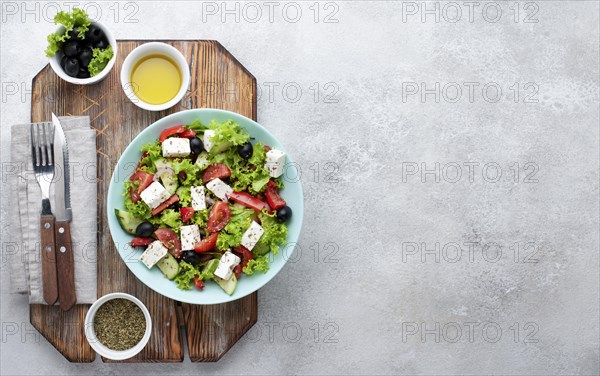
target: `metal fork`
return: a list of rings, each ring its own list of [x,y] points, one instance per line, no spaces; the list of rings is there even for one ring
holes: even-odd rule
[[[35,178],[41,189],[42,201],[42,210],[40,220],[40,228],[42,271],[43,295],[45,300],[49,305],[53,305],[58,299],[58,291],[55,249],[54,228],[55,218],[52,213],[50,201],[50,187],[55,174],[55,170],[53,144],[53,127],[51,123],[33,123],[30,128],[33,169]]]

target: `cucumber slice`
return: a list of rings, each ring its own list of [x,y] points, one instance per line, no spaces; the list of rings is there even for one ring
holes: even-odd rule
[[[209,154],[206,152],[204,151],[200,153],[197,158],[195,164],[199,166],[200,170],[201,171],[205,169],[209,164]]]
[[[159,261],[156,265],[160,269],[164,276],[170,280],[174,279],[177,274],[178,274],[179,270],[179,265],[177,261],[171,254],[167,254],[166,256]]]
[[[210,154],[213,155],[219,154],[227,150],[232,147],[233,144],[230,142],[225,142],[217,146],[215,146],[211,149]]]
[[[270,250],[269,246],[259,240],[256,244],[252,251],[253,254],[257,256],[261,256],[269,252]]]
[[[208,261],[206,265],[204,266],[203,273],[210,272],[212,275],[215,272],[219,264],[219,260],[217,259],[213,259],[209,261]]]
[[[225,280],[221,278],[216,276],[213,278],[219,285],[228,295],[232,295],[236,287],[237,283],[237,279],[234,273],[229,279]]]
[[[138,225],[144,221],[134,216],[130,213],[126,211],[114,208],[115,214],[120,225],[126,232],[132,235],[135,235],[135,231]]]
[[[165,188],[171,195],[175,194],[178,186],[178,180],[174,173],[163,173],[160,178],[162,183]],[[171,168],[171,164],[164,158],[160,158],[153,162],[157,170],[168,167]]]

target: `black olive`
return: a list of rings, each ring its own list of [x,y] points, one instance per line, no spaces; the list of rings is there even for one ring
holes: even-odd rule
[[[277,219],[282,222],[286,221],[290,219],[292,215],[292,211],[290,207],[289,206],[285,206],[277,210]]]
[[[80,69],[80,65],[78,60],[76,58],[72,57],[68,58],[65,64],[65,73],[70,76],[72,77],[76,77],[79,73]]]
[[[190,141],[190,147],[193,154],[199,154],[204,150],[204,146],[202,141],[198,138],[197,137],[193,137]]]
[[[105,38],[105,35],[103,31],[98,27],[94,25],[90,25],[87,32],[86,33],[86,39],[90,40],[93,44],[99,41],[104,38]]]
[[[183,254],[183,260],[193,265],[197,265],[201,263],[202,259],[199,254],[194,251],[185,251]]]
[[[75,57],[79,52],[78,43],[75,41],[70,41],[63,44],[62,49],[63,53],[68,57]]]
[[[178,177],[179,181],[183,183],[187,178],[187,173],[185,171],[181,171],[178,173]]]
[[[79,31],[78,27],[74,27],[71,31],[68,32],[69,39],[73,41],[80,41],[83,40],[79,38]]]
[[[82,79],[91,77],[91,76],[87,68],[81,67],[80,66],[80,70],[78,74],[77,73],[77,78],[82,78]]]
[[[153,233],[155,230],[154,226],[151,223],[147,222],[141,222],[137,227],[135,231],[135,235],[138,237],[151,237]]]
[[[248,142],[246,143],[238,146],[238,153],[241,157],[245,159],[249,159],[252,156],[253,152],[253,148],[252,143]]]
[[[67,56],[63,54],[63,57],[61,59],[60,66],[61,66],[63,70],[65,70],[66,62],[68,58]]]
[[[78,57],[80,64],[85,68],[89,67],[88,66],[90,61],[92,60],[93,54],[91,49],[83,48],[79,53]]]
[[[103,38],[94,44],[94,46],[95,48],[104,49],[109,46],[107,39],[105,38]]]

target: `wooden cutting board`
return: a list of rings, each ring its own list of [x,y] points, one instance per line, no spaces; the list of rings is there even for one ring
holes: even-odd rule
[[[92,127],[97,130],[98,220],[98,297],[114,292],[126,292],[139,298],[148,308],[152,318],[153,330],[148,344],[142,352],[127,362],[178,362],[184,360],[183,340],[187,340],[190,360],[197,362],[218,361],[257,320],[257,293],[227,304],[200,306],[184,304],[163,297],[138,281],[119,256],[110,236],[106,214],[106,196],[111,175],[121,153],[136,135],[149,124],[171,113],[194,108],[217,108],[233,111],[255,120],[257,116],[256,101],[256,79],[217,41],[164,41],[181,51],[188,60],[191,71],[191,84],[188,92],[180,104],[166,111],[151,112],[140,109],[130,102],[122,91],[119,75],[123,60],[135,48],[145,42],[137,40],[118,41],[118,57],[114,68],[103,82],[90,86],[76,86],[59,79],[48,65],[33,78],[31,121],[50,121],[52,111],[59,116],[89,115]],[[84,317],[90,305],[77,305],[68,312],[62,312],[58,306],[30,305],[30,322],[53,346],[71,362],[92,362],[97,356],[86,341],[84,333]]]

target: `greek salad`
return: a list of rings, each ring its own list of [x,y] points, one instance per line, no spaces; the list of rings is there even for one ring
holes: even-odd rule
[[[286,157],[285,153],[256,141],[233,120],[222,122],[213,121],[207,126],[197,120],[189,124],[172,127],[163,131],[157,140],[141,147],[142,156],[134,172],[124,185],[124,210],[115,209],[115,214],[121,227],[133,236],[130,245],[143,251],[138,259],[148,268],[156,267],[169,279],[174,281],[180,289],[189,290],[195,287],[201,291],[209,280],[215,282],[230,296],[243,274],[266,273],[269,268],[269,253],[276,254],[287,238],[287,222],[293,213],[278,191],[284,187],[282,178]]]

